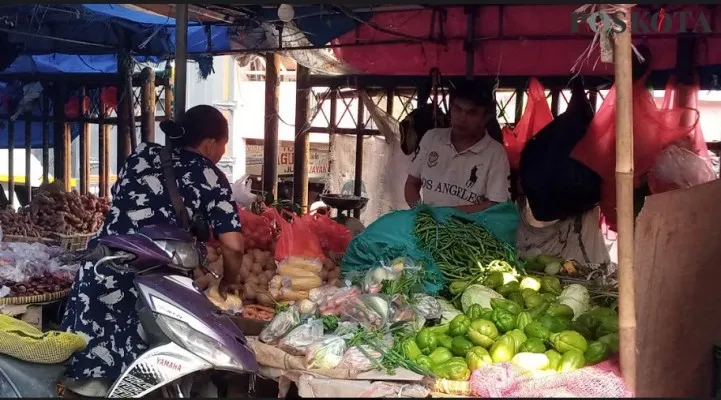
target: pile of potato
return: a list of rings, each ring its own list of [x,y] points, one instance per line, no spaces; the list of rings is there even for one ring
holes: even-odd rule
[[[243,285],[243,292],[242,299],[247,304],[257,304],[269,307],[274,306],[274,302],[268,293],[268,285],[275,273],[277,267],[275,261],[271,252],[254,249],[249,249],[243,257],[241,268],[236,280],[237,283]]]

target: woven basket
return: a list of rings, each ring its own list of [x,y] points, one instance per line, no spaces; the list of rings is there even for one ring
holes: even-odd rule
[[[69,251],[82,251],[86,249],[89,241],[96,233],[83,234],[69,235],[65,235],[57,233],[53,233],[53,237],[57,239],[54,240],[59,244],[59,246]]]
[[[55,243],[55,240],[47,238],[33,237],[28,236],[12,235],[2,235],[2,241],[6,242],[23,243],[27,243],[31,244],[34,243],[51,244]]]
[[[21,296],[0,298],[0,305],[23,305],[38,304],[47,303],[55,301],[60,300],[66,297],[70,291],[70,288],[62,291],[52,293],[48,293],[40,295],[26,296]]]

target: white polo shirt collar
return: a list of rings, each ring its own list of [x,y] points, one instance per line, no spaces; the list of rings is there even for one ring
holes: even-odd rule
[[[443,142],[451,148],[455,155],[461,155],[466,153],[471,152],[475,154],[479,154],[483,152],[488,146],[491,139],[487,132],[485,134],[480,140],[470,147],[460,152],[457,151],[451,140],[451,133],[452,129],[447,129],[444,135]]]

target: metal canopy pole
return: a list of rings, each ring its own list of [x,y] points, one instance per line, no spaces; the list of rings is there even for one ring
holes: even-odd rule
[[[466,80],[472,80],[475,74],[474,71],[475,30],[476,26],[477,6],[466,6],[465,11],[467,15],[467,36],[466,41],[464,44],[464,50],[466,53]]]
[[[188,14],[188,4],[175,4],[176,18],[176,41],[175,58],[174,91],[174,106],[173,115],[176,120],[180,119],[184,114],[186,107],[187,60],[188,58],[187,48]]]

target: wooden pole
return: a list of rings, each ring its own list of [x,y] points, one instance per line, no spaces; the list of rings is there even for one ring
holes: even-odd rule
[[[155,80],[155,71],[149,67],[145,67],[141,72],[140,76],[141,80],[141,142],[155,142],[155,115],[156,103]]]
[[[99,141],[98,145],[99,155],[99,197],[109,197],[110,154],[110,130],[111,126],[108,124],[103,122],[100,123],[98,128],[99,132]],[[106,117],[107,119],[109,106],[101,99],[100,104],[101,120],[102,122]]]
[[[296,73],[296,99],[295,122],[293,191],[294,203],[299,205],[305,214],[308,210],[308,193],[310,146],[310,136],[309,132],[311,123],[310,118],[310,70],[298,63]]]
[[[365,116],[364,114],[365,108],[361,96],[362,92],[361,88],[357,88],[357,99],[358,103],[357,118],[356,148],[355,159],[354,194],[356,196],[362,196],[363,180],[362,182],[364,158],[363,156],[364,144]],[[361,210],[357,209],[352,211],[354,218],[360,218]]]
[[[81,128],[79,140],[79,156],[80,160],[79,165],[79,192],[82,194],[87,194],[89,190],[89,182],[90,170],[89,166],[90,148],[90,136],[89,132],[90,128],[90,123],[81,123]],[[81,90],[79,114],[86,118],[88,110],[86,109],[84,100],[87,95],[87,89],[84,85]]]
[[[618,241],[619,294],[619,321],[621,370],[625,382],[634,393],[636,388],[636,329],[634,263],[634,211],[633,182],[634,170],[633,147],[632,58],[631,29],[627,29],[615,35],[614,46],[615,79],[616,91],[616,178]],[[624,19],[630,28],[630,12],[627,8],[625,12],[618,16]]]
[[[188,4],[175,4],[176,14],[176,36],[174,86],[174,104],[173,117],[177,120],[184,115],[186,109],[187,61],[188,56],[187,47],[188,35],[187,37],[188,25]]]
[[[118,71],[122,80],[122,84],[118,87],[117,94],[118,99],[117,104],[117,141],[116,158],[117,156],[116,174],[120,171],[131,151],[131,145],[130,140],[131,132],[135,129],[131,125],[131,121],[130,116],[132,112],[134,100],[132,96],[128,96],[128,91],[126,87],[128,83],[126,76],[129,72],[130,66],[127,65],[127,61],[123,55],[119,55],[119,66]],[[133,92],[131,87],[130,93]]]
[[[49,175],[50,163],[49,159],[50,127],[48,121],[49,117],[50,101],[49,96],[44,93],[41,95],[42,109],[42,116],[43,120],[42,125],[42,172],[43,178],[42,183],[49,183]]]
[[[15,140],[14,135],[15,125],[15,121],[10,120],[8,123],[8,190],[8,200],[11,207],[14,207],[15,192],[14,189],[15,184],[14,179],[14,144]]]
[[[277,180],[278,148],[279,102],[280,69],[281,61],[280,55],[276,53],[270,53],[265,56],[266,65],[265,88],[265,116],[263,156],[262,183],[263,191],[272,194],[273,199],[277,200],[278,190]]]
[[[32,198],[31,162],[32,154],[32,122],[28,119],[24,121],[25,123],[24,141],[25,149],[25,181],[26,199],[28,205]],[[31,111],[26,114],[31,115]]]
[[[173,104],[174,106],[173,95],[174,69],[169,61],[168,63],[167,61],[165,69],[164,89],[165,101],[164,103],[165,119],[173,119]]]

